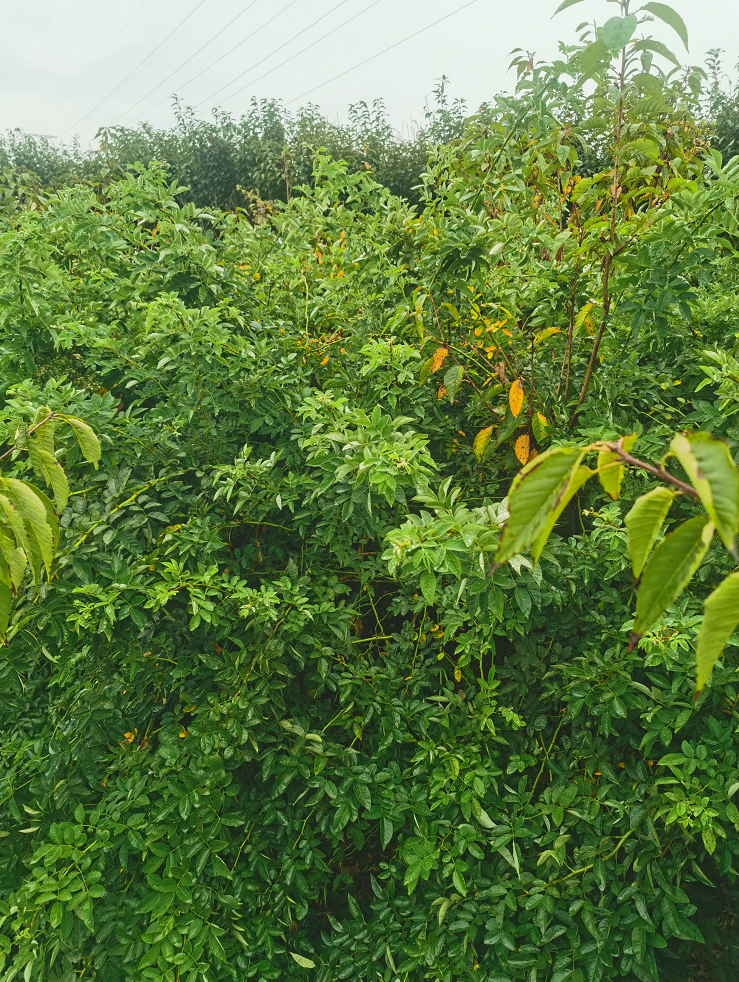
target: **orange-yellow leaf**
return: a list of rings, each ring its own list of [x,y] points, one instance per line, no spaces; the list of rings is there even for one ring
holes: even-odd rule
[[[492,434],[493,427],[490,426],[480,431],[476,436],[473,443],[473,451],[478,461],[481,459],[490,442]]]
[[[442,367],[448,353],[448,349],[444,348],[438,348],[433,354],[431,368],[431,373],[434,373]]]
[[[443,399],[447,392],[446,386],[443,383],[439,388],[437,395],[437,399],[439,400]]]
[[[514,448],[514,451],[517,458],[522,465],[528,463],[530,448],[530,439],[528,434],[523,434],[517,438]]]
[[[523,386],[520,379],[516,379],[513,383],[509,392],[509,403],[512,414],[516,417],[518,417],[522,409],[524,398],[524,393]]]

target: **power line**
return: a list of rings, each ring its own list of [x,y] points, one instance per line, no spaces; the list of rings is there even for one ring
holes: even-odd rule
[[[223,60],[239,47],[248,41],[296,3],[299,0],[292,0],[276,14],[245,38],[240,41],[225,53],[217,58],[198,73],[183,84],[182,88],[186,87],[219,62]],[[147,109],[140,115],[144,116],[168,97],[165,96]]]
[[[243,72],[201,101],[200,105],[211,100],[217,95],[248,73],[308,31],[321,21],[332,14],[340,7],[344,5],[349,0],[340,0],[340,2],[289,39]]]
[[[346,20],[341,24],[329,31],[294,54],[278,65],[263,74],[256,79],[252,80],[234,92],[225,99],[229,100],[240,93],[250,86],[254,85],[266,77],[319,43],[357,18],[382,1],[383,0],[374,0],[370,4]]]
[[[56,107],[46,118],[45,123],[57,114],[59,110],[68,100],[93,71],[124,32],[143,7],[148,0],[141,0],[141,2],[126,22],[96,60]]]
[[[65,131],[65,134],[73,130],[113,95],[126,82],[143,67],[183,24],[189,20],[205,2],[205,0],[200,0],[197,4],[141,62],[120,82],[90,110],[84,115],[74,124]]]
[[[184,32],[188,18],[185,18],[175,30],[175,32],[170,34],[168,39],[165,39],[160,50],[166,49]],[[190,25],[186,26],[191,26],[194,21],[202,17],[213,4],[216,0],[210,0],[202,10],[198,7],[190,15],[193,19]]]
[[[149,98],[157,88],[159,88],[163,85],[175,74],[183,68],[225,31],[237,20],[245,14],[258,0],[252,0],[245,7],[222,28],[168,75],[165,79],[158,83],[148,92],[132,106],[118,117],[115,121],[116,123],[121,119],[130,113],[142,102]],[[165,96],[160,102],[168,97]]]
[[[462,6],[391,45],[324,82],[319,84],[308,90],[286,103],[288,105],[333,82],[375,59],[451,17],[477,2],[477,0],[468,0],[470,1]]]

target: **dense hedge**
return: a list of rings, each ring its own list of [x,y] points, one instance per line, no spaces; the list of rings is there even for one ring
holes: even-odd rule
[[[730,569],[725,551],[713,546],[688,591],[629,652],[633,591],[623,517],[647,483],[630,471],[617,503],[589,484],[565,512],[539,564],[524,555],[491,572],[488,565],[505,513],[504,497],[523,455],[552,445],[634,432],[641,456],[658,462],[676,428],[709,430],[737,448],[739,306],[735,268],[739,168],[707,152],[680,79],[651,104],[634,83],[624,116],[631,141],[605,146],[623,150],[623,196],[608,170],[576,182],[579,150],[597,127],[568,80],[580,77],[586,46],[523,79],[519,93],[431,156],[418,210],[367,173],[318,154],[311,179],[288,203],[257,216],[197,208],[161,166],[135,168],[99,187],[79,183],[44,195],[17,186],[6,202],[0,236],[0,429],[3,476],[39,481],[21,444],[40,406],[83,418],[101,438],[102,459],[96,471],[62,429],[57,452],[72,485],[51,578],[15,597],[7,644],[0,652],[0,979],[181,980],[273,979],[534,982],[735,979],[739,961],[736,930],[739,859],[738,635],[696,703],[693,648],[704,596]],[[623,108],[610,87],[598,109],[609,126]],[[601,233],[604,206],[614,213],[613,238]],[[685,497],[669,521],[695,513]],[[610,85],[610,54],[605,50],[601,85]]]

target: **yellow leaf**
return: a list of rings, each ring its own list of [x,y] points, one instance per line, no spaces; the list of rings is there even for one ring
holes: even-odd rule
[[[458,668],[455,668],[454,676],[456,681],[460,683],[462,676],[461,669],[457,667]]]
[[[550,327],[543,330],[538,334],[534,337],[534,343],[537,344],[543,340],[557,333],[562,333],[561,329],[556,327]]]
[[[523,434],[517,438],[514,448],[515,455],[521,464],[526,464],[529,458],[530,448],[530,439],[528,434]]]
[[[439,389],[437,395],[437,399],[439,400],[443,399],[446,394],[447,390],[445,385],[443,384],[442,384]]]
[[[513,383],[509,392],[509,403],[512,414],[516,417],[518,417],[522,409],[524,398],[524,393],[523,386],[520,379],[516,379]]]
[[[493,426],[490,426],[480,431],[476,436],[473,443],[473,451],[478,461],[480,461],[491,440]]]

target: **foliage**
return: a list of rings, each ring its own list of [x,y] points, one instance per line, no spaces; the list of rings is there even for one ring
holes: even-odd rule
[[[13,200],[0,231],[0,427],[5,481],[31,482],[34,463],[65,493],[48,453],[63,466],[70,487],[50,575],[35,591],[27,571],[0,655],[0,981],[252,979],[567,982],[735,977],[739,858],[738,634],[732,634],[723,591],[735,591],[737,417],[735,379],[739,309],[734,257],[738,167],[702,146],[689,82],[659,76],[667,106],[636,111],[629,86],[606,90],[607,51],[579,93],[582,63],[596,36],[563,53],[562,67],[523,66],[519,91],[472,121],[463,139],[434,153],[420,210],[388,191],[372,174],[318,153],[310,181],[262,222],[196,205],[161,165],[133,168],[98,187],[81,183]],[[607,196],[603,240],[592,234],[572,298],[576,248],[546,231],[559,175],[578,176],[588,85],[604,94],[603,119],[623,120],[661,153],[622,182],[635,206]],[[677,536],[690,539],[689,576],[666,595],[660,577],[633,645],[628,638],[646,583]],[[68,426],[36,461],[22,426],[50,419],[83,420],[100,441],[98,469],[90,469]],[[720,657],[696,700],[694,667],[702,629]],[[586,191],[561,205],[565,225],[577,209],[600,221]],[[502,210],[484,197],[486,176],[507,182]],[[567,396],[556,390],[563,364],[571,372]],[[589,187],[610,188],[604,166]],[[614,152],[607,139],[590,163]],[[602,317],[606,264],[610,307]]]
[[[243,208],[253,220],[264,220],[276,203],[288,201],[296,186],[312,184],[313,156],[320,149],[348,163],[351,172],[371,171],[374,177],[394,193],[416,203],[430,144],[445,142],[461,134],[466,114],[461,100],[450,101],[446,92],[447,79],[442,78],[435,90],[435,108],[426,108],[424,126],[414,125],[407,136],[398,136],[391,126],[381,101],[351,105],[347,125],[330,122],[314,104],[290,114],[278,100],[253,100],[248,111],[238,119],[218,110],[210,121],[197,117],[192,109],[175,101],[175,125],[169,129],[159,129],[144,123],[135,128],[104,125],[97,135],[98,146],[88,152],[77,143],[65,145],[18,131],[9,131],[0,141],[0,169],[7,172],[6,181],[12,186],[31,173],[44,189],[58,189],[77,180],[104,183],[121,176],[130,164],[158,162],[166,166],[170,179],[183,186],[181,193],[201,208]]]

